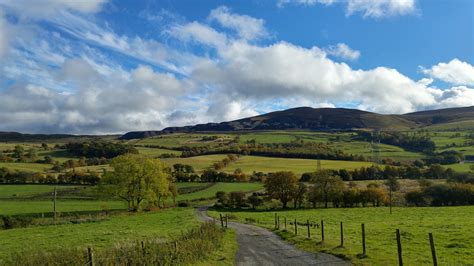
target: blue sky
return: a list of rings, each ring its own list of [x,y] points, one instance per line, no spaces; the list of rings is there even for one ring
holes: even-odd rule
[[[383,113],[404,113],[428,109],[474,105],[474,1],[464,0],[343,0],[164,1],[64,0],[0,0],[0,130],[51,133],[119,133],[131,130],[145,130],[199,123],[225,121],[271,111],[299,106],[326,107],[348,107]]]

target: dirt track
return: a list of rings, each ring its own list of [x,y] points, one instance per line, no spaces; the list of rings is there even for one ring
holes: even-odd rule
[[[349,265],[351,264],[332,255],[322,253],[314,254],[303,251],[284,241],[275,234],[265,229],[251,225],[233,222],[229,222],[229,227],[233,228],[236,232],[239,249],[236,258],[236,265]],[[207,206],[199,207],[197,214],[200,219],[205,220],[213,220],[207,214]]]

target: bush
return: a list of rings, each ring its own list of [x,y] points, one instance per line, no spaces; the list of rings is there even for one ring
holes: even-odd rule
[[[190,207],[190,203],[186,201],[182,201],[178,202],[178,207]]]
[[[3,226],[4,229],[23,228],[28,226],[32,224],[33,223],[33,219],[32,217],[24,216],[16,216],[18,217],[12,216],[2,216]]]

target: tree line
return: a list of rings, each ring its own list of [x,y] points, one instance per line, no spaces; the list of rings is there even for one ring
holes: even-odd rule
[[[66,149],[70,153],[77,156],[81,157],[92,158],[105,158],[110,159],[122,155],[130,153],[131,154],[138,154],[138,150],[133,146],[121,143],[110,142],[100,141],[94,141],[90,142],[73,142],[65,144],[62,148]]]

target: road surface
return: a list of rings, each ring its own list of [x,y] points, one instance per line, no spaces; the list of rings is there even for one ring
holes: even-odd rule
[[[275,234],[263,228],[251,225],[234,222],[229,222],[228,226],[236,231],[236,236],[239,247],[236,257],[236,265],[286,265],[350,265],[350,263],[332,255],[323,253],[314,254],[303,251],[284,241]],[[207,215],[208,206],[199,207],[197,214],[199,218],[205,221],[213,219]]]

